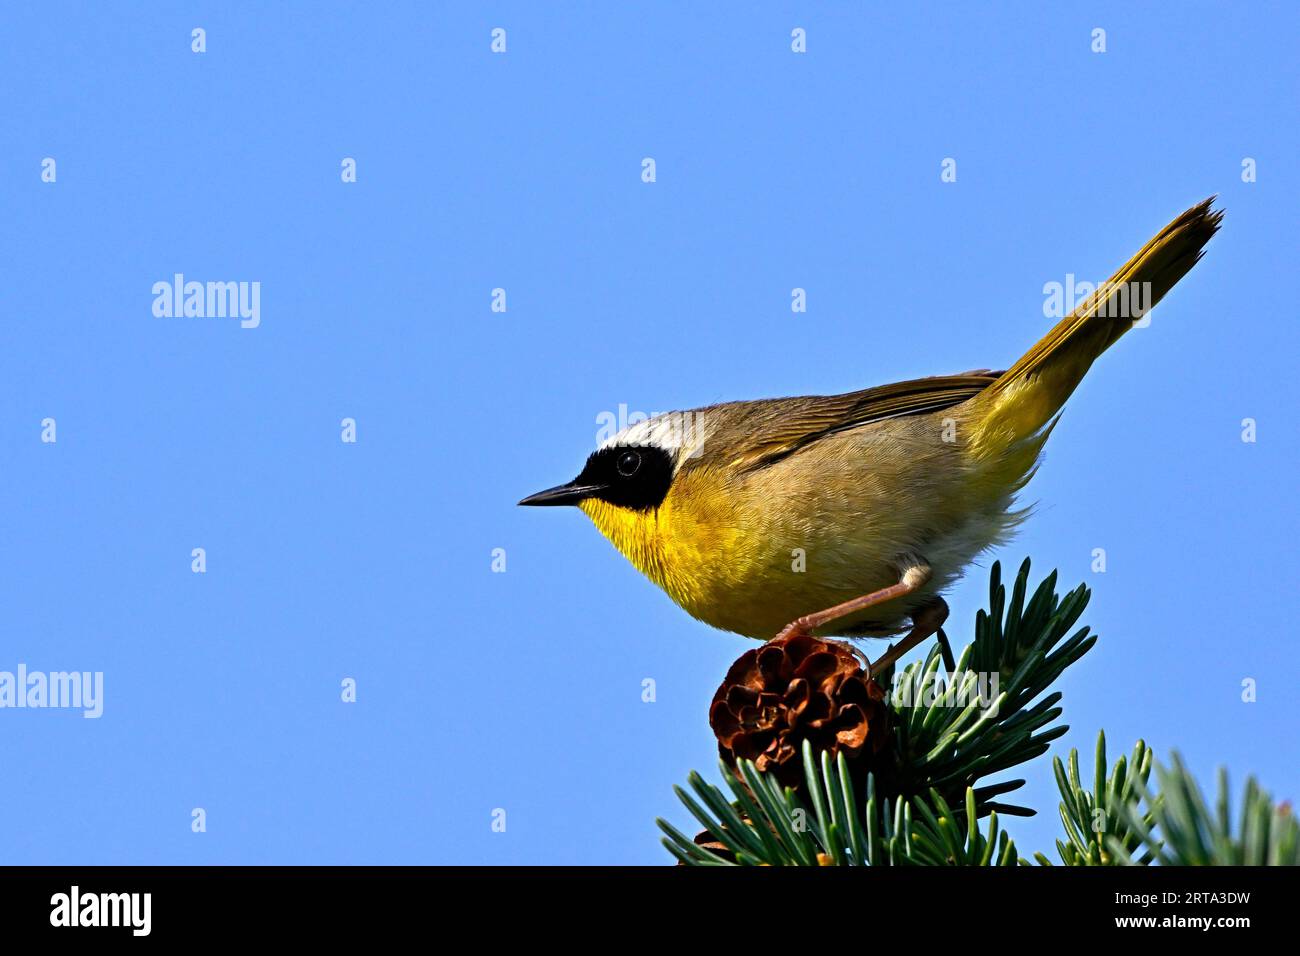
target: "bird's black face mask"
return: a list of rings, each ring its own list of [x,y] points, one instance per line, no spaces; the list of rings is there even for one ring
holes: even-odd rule
[[[655,445],[613,446],[601,449],[591,455],[579,476],[569,483],[534,494],[520,501],[520,505],[535,506],[572,505],[589,498],[595,498],[617,506],[637,510],[648,510],[658,507],[667,495],[673,476],[672,458],[666,450]]]

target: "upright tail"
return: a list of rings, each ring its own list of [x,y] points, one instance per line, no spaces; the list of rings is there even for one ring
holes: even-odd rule
[[[1046,436],[1046,427],[1096,359],[1152,307],[1200,260],[1205,245],[1218,229],[1223,213],[1210,209],[1214,196],[1181,213],[1076,309],[1063,319],[995,382],[970,401],[975,451],[1002,457],[1009,468],[1027,476]]]

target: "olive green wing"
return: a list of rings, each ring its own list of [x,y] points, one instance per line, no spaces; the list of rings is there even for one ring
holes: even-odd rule
[[[943,410],[964,402],[988,388],[1003,372],[979,370],[948,376],[936,376],[896,383],[833,396],[807,396],[748,403],[745,412],[729,431],[735,438],[735,448],[718,450],[736,467],[747,469],[762,467],[787,456],[826,435],[890,419]]]

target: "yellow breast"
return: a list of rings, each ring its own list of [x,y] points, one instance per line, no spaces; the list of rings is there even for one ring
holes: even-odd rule
[[[636,512],[591,499],[580,505],[600,530],[637,567],[689,613],[713,626],[763,640],[771,638],[795,617],[833,605],[870,590],[895,583],[896,574],[879,548],[878,525],[858,508],[858,496],[814,494],[786,480],[778,486],[731,482],[707,470],[696,470],[679,476],[659,509]]]
[[[737,516],[737,501],[728,498],[700,472],[678,479],[658,509],[640,511],[614,506],[597,499],[588,499],[580,505],[597,527],[639,570],[667,592],[672,599],[695,616],[712,623],[719,605],[726,603],[724,590],[746,576],[762,544],[756,536],[747,534]]]

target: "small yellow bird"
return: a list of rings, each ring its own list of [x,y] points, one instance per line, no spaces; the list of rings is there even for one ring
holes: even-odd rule
[[[1014,507],[1016,494],[1030,479],[1061,408],[1092,363],[1197,263],[1223,217],[1209,198],[1177,217],[1005,372],[977,371],[918,379],[845,394],[734,402],[661,415],[630,426],[600,446],[574,481],[525,498],[520,505],[576,504],[628,559],[691,615],[716,627],[759,639],[799,632],[851,638],[897,634],[909,620],[911,632],[870,667],[876,674],[940,628],[948,612],[942,593],[978,554],[1005,541],[1026,513]]]

